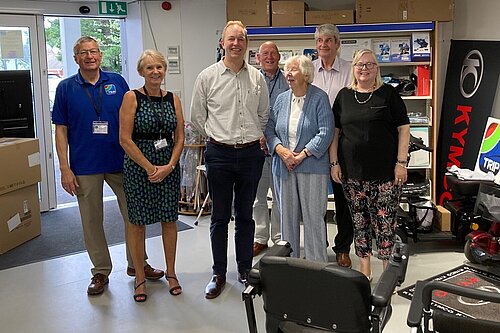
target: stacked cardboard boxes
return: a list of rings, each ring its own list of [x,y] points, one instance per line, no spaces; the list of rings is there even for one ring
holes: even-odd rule
[[[354,10],[332,10],[328,11],[306,11],[305,25],[319,25],[327,23],[336,24],[350,24],[354,23]]]
[[[272,1],[271,9],[272,14],[271,18],[272,26],[303,26],[305,22],[305,14],[308,8],[307,3],[300,1]]]
[[[226,0],[226,8],[227,20],[238,20],[247,26],[270,26],[270,0]]]
[[[15,138],[0,138],[0,159],[2,162],[2,171],[0,174],[0,255],[11,249],[41,234],[40,213],[38,191],[38,183],[41,179],[39,145],[37,139]]]
[[[439,21],[453,21],[454,0],[356,0],[356,23],[375,23],[398,22]]]
[[[321,11],[313,10],[309,11],[307,3],[302,1],[241,0],[226,0],[227,20],[240,20],[247,26],[263,27],[272,26],[291,26],[318,25],[326,23],[340,24],[367,23],[413,22],[426,21],[453,21],[454,7],[454,0],[356,0],[356,10],[335,10]]]

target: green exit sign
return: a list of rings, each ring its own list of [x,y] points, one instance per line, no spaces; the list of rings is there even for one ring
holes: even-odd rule
[[[99,1],[98,6],[98,12],[99,14],[110,15],[115,15],[126,16],[127,14],[127,4],[126,2],[116,1]]]

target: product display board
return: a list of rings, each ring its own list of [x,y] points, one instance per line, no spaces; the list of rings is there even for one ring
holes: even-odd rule
[[[340,56],[344,59],[350,61],[357,50],[367,48],[372,49],[377,55],[384,82],[393,85],[398,90],[406,105],[411,124],[411,133],[416,137],[422,139],[425,145],[434,148],[436,140],[436,130],[434,125],[436,105],[436,76],[437,70],[432,61],[437,51],[435,45],[436,28],[434,22],[412,22],[410,23],[361,24],[337,25],[341,34],[341,41]],[[314,38],[315,26],[305,26],[301,27],[275,27],[247,28],[249,41],[247,62],[258,67],[256,63],[256,54],[261,43],[271,40],[277,43],[281,55],[280,66],[284,64],[285,60],[294,55],[303,54],[314,60],[317,56]],[[409,166],[409,182],[425,181],[432,184],[435,177],[434,166],[435,157],[433,153],[420,150],[411,154]],[[431,186],[428,192],[428,196],[434,198],[434,190]]]

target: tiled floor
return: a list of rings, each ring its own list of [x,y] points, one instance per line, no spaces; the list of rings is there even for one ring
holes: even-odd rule
[[[123,244],[111,247],[114,266],[107,289],[102,296],[87,297],[86,289],[90,279],[90,262],[86,253],[79,254],[0,271],[0,332],[7,332],[165,332],[201,332],[205,333],[248,332],[244,305],[241,299],[242,285],[236,281],[236,270],[232,232],[229,237],[229,261],[227,286],[221,296],[214,300],[205,300],[204,289],[211,275],[211,255],[209,241],[209,216],[201,220],[200,225],[191,230],[180,232],[178,242],[177,267],[178,276],[184,290],[182,296],[174,297],[169,294],[166,280],[148,283],[149,298],[146,303],[138,304],[132,300],[133,279],[125,275],[126,265]],[[417,279],[423,279],[458,266],[466,261],[464,255],[459,250],[434,252],[430,244],[418,243],[411,246],[418,253],[411,256],[405,285],[413,284]],[[396,295],[393,299],[393,315],[385,331],[391,333],[406,331],[406,317],[410,301]],[[161,237],[147,239],[147,249],[151,264],[156,267],[164,267]],[[255,303],[258,318],[259,332],[264,332],[264,315],[260,298],[256,298]],[[374,282],[381,274],[381,263],[374,259]],[[194,217],[180,216],[183,222],[193,225]],[[335,233],[335,224],[329,226],[330,239]],[[330,260],[334,261],[333,252],[329,249]]]

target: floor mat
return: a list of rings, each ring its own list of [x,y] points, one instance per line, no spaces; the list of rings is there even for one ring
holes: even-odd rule
[[[433,291],[433,300],[431,306],[435,309],[439,309],[454,315],[478,319],[497,321],[500,310],[500,304],[487,302],[478,301],[437,290]],[[469,266],[463,265],[425,280],[430,281],[434,280],[443,281],[453,284],[493,292],[500,293],[500,276]],[[413,296],[415,285],[399,290],[398,294],[403,297],[411,300]]]
[[[14,267],[45,260],[51,259],[76,253],[86,251],[83,238],[83,234],[78,207],[71,207],[69,208],[59,209],[41,213],[41,235],[5,253],[0,255],[0,270]],[[104,224],[106,237],[109,245],[116,245],[124,242],[124,224],[116,200],[104,202]],[[160,222],[146,227],[146,238],[153,237],[161,235],[161,227]],[[192,229],[192,227],[180,221],[177,221],[177,227],[178,231]]]

